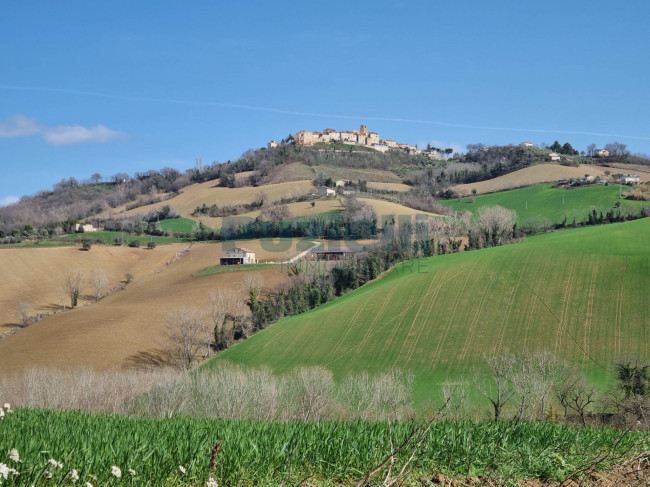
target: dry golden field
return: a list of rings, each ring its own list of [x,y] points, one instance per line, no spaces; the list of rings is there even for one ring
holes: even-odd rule
[[[19,303],[26,302],[31,306],[30,314],[45,313],[61,309],[62,305],[69,305],[69,298],[64,291],[64,276],[67,270],[79,269],[88,277],[94,268],[100,268],[104,270],[109,280],[107,289],[115,286],[121,282],[128,271],[137,279],[153,272],[171,259],[188,244],[160,245],[153,251],[141,248],[120,247],[95,245],[90,251],[82,251],[79,247],[17,248],[0,249],[0,335],[6,330],[6,326],[17,323],[16,310]],[[91,285],[84,285],[80,304],[84,305],[92,299],[86,296],[92,294]]]
[[[316,206],[312,207],[310,202],[297,202],[286,204],[292,216],[295,217],[313,215],[325,212],[342,210],[344,209],[338,198],[321,199],[315,200]],[[201,219],[206,226],[216,229],[221,229],[223,222],[223,217],[217,217],[215,218],[205,217]],[[255,211],[241,214],[231,218],[255,218],[259,216],[261,212],[259,209]]]
[[[555,164],[540,164],[526,168],[489,180],[474,183],[458,185],[452,188],[456,192],[461,195],[471,195],[472,189],[476,189],[478,194],[490,193],[510,189],[564,179],[583,177],[587,174],[594,176],[603,176],[605,171],[617,172],[611,168],[593,165],[579,165],[578,167],[566,166]]]
[[[276,244],[280,251],[275,252],[270,244],[262,244],[258,240],[226,244],[194,244],[189,253],[159,272],[167,257],[173,256],[180,246],[160,246],[153,251],[139,250],[151,260],[130,266],[121,267],[122,256],[118,255],[113,259],[107,257],[106,270],[112,277],[127,269],[136,270],[134,281],[122,291],[115,292],[96,303],[55,314],[0,340],[0,369],[3,373],[22,370],[26,367],[88,367],[104,369],[153,365],[160,362],[159,346],[164,342],[164,319],[168,312],[184,306],[204,306],[207,302],[210,290],[224,288],[244,291],[242,285],[250,271],[262,276],[266,287],[273,287],[287,277],[278,268],[266,268],[244,272],[224,273],[195,278],[191,274],[208,266],[218,264],[219,257],[224,255],[227,248],[239,244],[257,252],[259,258],[271,260],[289,257],[296,254],[295,243],[289,242],[290,248],[282,248],[282,242]],[[62,262],[54,266],[33,266],[24,260],[22,265],[13,264],[15,272],[22,272],[21,284],[38,283],[42,275],[49,273],[53,275],[49,286],[58,288],[61,269],[65,262],[65,258],[46,253],[51,259]],[[36,254],[50,250],[69,250],[90,256],[97,251],[117,250],[96,246],[88,254],[71,249],[26,249],[32,254],[29,260],[47,262],[49,258]],[[15,309],[14,303],[27,297],[16,292],[10,303],[3,294],[3,308]],[[56,290],[43,290],[44,295],[57,297]],[[41,301],[46,307],[52,299],[46,298]]]
[[[173,207],[184,217],[190,217],[195,208],[204,204],[208,206],[215,204],[219,206],[252,203],[260,193],[265,193],[269,201],[276,201],[286,197],[292,197],[302,195],[316,191],[311,180],[296,181],[253,187],[229,188],[220,187],[217,180],[188,186],[182,189],[178,196],[162,202],[140,207],[126,211],[124,206],[105,211],[100,217],[126,217],[138,214],[143,214],[166,205]]]
[[[412,189],[412,187],[402,183],[393,183],[373,182],[369,182],[367,185],[369,189],[385,190],[389,191],[406,192]]]
[[[391,171],[378,169],[357,169],[344,167],[326,166],[311,166],[316,174],[321,173],[336,180],[340,179],[347,180],[351,180],[355,182],[360,179],[365,181],[374,182],[401,183],[402,179],[397,175]]]
[[[358,199],[370,205],[375,211],[380,218],[380,221],[384,220],[381,217],[393,215],[398,216],[405,216],[414,217],[417,215],[425,215],[429,217],[441,216],[437,214],[421,211],[406,207],[397,203],[387,201],[368,198],[358,198]]]
[[[293,163],[289,164],[283,164],[275,167],[263,180],[264,184],[271,184],[292,181],[309,180],[315,178],[315,172],[311,167],[302,163]]]

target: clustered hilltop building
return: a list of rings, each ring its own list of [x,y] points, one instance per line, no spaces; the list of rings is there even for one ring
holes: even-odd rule
[[[293,136],[294,143],[297,145],[313,145],[317,143],[326,143],[339,142],[347,144],[364,146],[369,147],[381,152],[386,152],[391,149],[402,149],[406,151],[410,154],[418,154],[422,152],[417,146],[401,143],[388,139],[380,139],[378,133],[374,132],[368,132],[366,125],[361,125],[360,130],[348,131],[338,131],[328,128],[320,132],[314,132],[303,130],[300,131]],[[277,147],[278,143],[273,140],[268,145],[269,148]]]

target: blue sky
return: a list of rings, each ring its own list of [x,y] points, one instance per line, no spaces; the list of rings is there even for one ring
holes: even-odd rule
[[[570,142],[581,151],[590,143],[624,142],[632,152],[650,153],[650,62],[649,8],[647,2],[564,1],[534,2],[510,1],[275,2],[61,1],[4,2],[0,22],[0,202],[48,188],[63,178],[85,179],[97,171],[104,176],[170,167],[187,170],[199,156],[205,162],[233,160],[246,151],[300,130],[353,129],[363,122],[383,137],[414,144],[463,148],[467,143]]]

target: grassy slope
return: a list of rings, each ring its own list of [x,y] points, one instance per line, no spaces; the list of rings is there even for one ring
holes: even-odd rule
[[[619,200],[625,208],[641,208],[647,206],[647,202],[620,200],[618,186],[604,186],[600,185],[588,186],[571,189],[560,189],[547,184],[476,196],[474,204],[469,197],[464,197],[460,203],[457,199],[451,200],[440,200],[439,203],[449,206],[458,211],[469,211],[476,214],[480,207],[498,205],[517,211],[520,220],[538,216],[545,217],[554,222],[561,222],[566,215],[569,224],[575,217],[578,222],[582,221],[593,208],[604,214]]]
[[[286,319],[219,355],[217,359],[256,366],[267,364],[280,373],[299,365],[324,365],[340,377],[349,371],[367,370],[373,372],[396,367],[412,371],[416,376],[416,400],[428,397],[440,382],[457,376],[482,363],[483,353],[518,352],[548,350],[582,368],[597,382],[604,382],[606,374],[581,351],[581,346],[597,361],[608,366],[620,353],[636,353],[650,358],[650,261],[647,250],[650,246],[650,218],[627,223],[570,230],[532,237],[523,243],[471,252],[435,257],[404,264],[384,277],[311,312]],[[563,321],[566,331],[545,307],[544,302]]]

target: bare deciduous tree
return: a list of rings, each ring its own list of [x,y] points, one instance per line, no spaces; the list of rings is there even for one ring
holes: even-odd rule
[[[17,305],[16,311],[16,315],[20,322],[21,326],[27,326],[29,323],[29,314],[31,307],[28,303],[22,302]]]
[[[192,308],[184,307],[180,309],[169,313],[165,321],[166,341],[164,348],[171,362],[180,368],[189,369],[198,358],[200,349],[205,345],[206,316],[201,311]]]
[[[80,269],[73,269],[75,270],[70,270],[65,273],[64,282],[64,288],[67,294],[70,298],[71,308],[76,307],[83,282],[84,278],[83,273]]]
[[[515,362],[514,356],[508,353],[500,355],[483,355],[489,370],[489,376],[486,377],[482,374],[477,373],[474,377],[474,381],[476,389],[492,404],[494,415],[494,420],[497,421],[501,418],[503,408],[512,398],[515,392],[510,379]]]
[[[108,283],[108,278],[104,270],[100,268],[96,268],[91,272],[90,279],[90,283],[94,291],[95,300],[98,301],[102,296],[102,292]]]
[[[492,207],[484,207],[479,210],[477,219],[479,226],[483,233],[486,241],[487,246],[493,245],[495,246],[500,245],[508,241],[512,238],[513,228],[517,218],[517,215],[515,211],[497,205]]]

